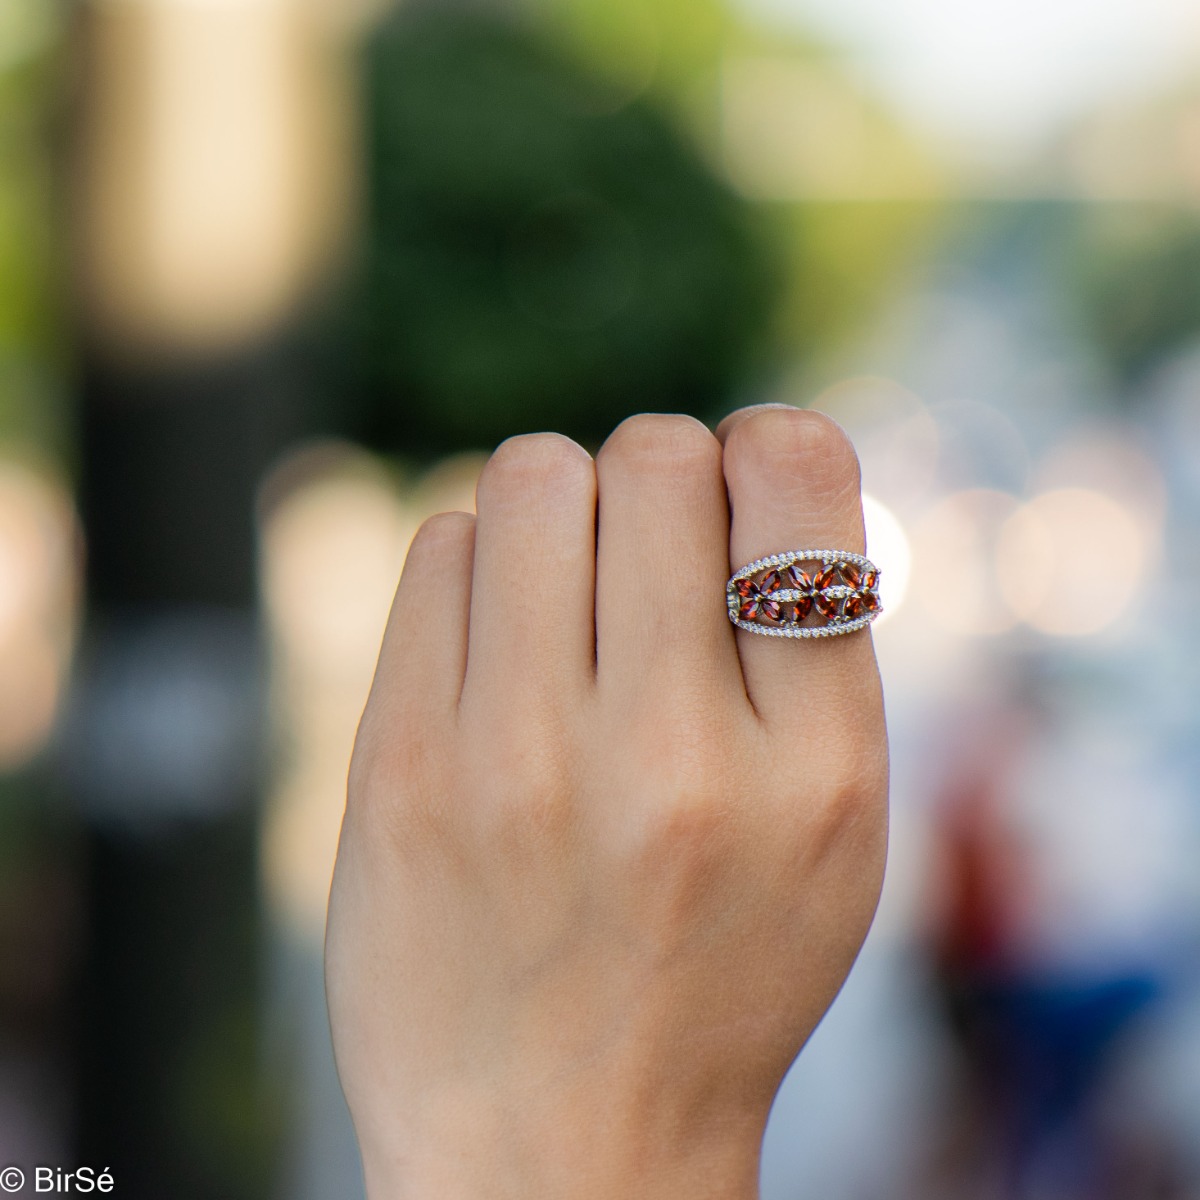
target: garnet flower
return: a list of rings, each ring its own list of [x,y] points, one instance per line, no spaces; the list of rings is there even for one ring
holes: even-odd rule
[[[786,587],[799,591],[800,595],[794,603],[794,621],[798,623],[806,618],[815,606],[820,614],[828,620],[836,614],[838,601],[826,595],[824,590],[834,583],[836,575],[834,566],[827,566],[811,577],[796,562],[779,572],[772,572],[763,580],[764,588],[771,575],[776,576],[779,581],[776,587]]]
[[[740,599],[738,611],[739,618],[746,621],[753,621],[759,618],[765,618],[777,622],[781,613],[781,604],[771,596],[771,592],[778,589],[765,587],[766,578],[761,586],[749,578],[736,581],[735,589]]]
[[[880,601],[876,589],[878,582],[878,572],[873,569],[862,570],[851,564],[841,564],[840,568],[843,578],[848,586],[856,589],[852,595],[846,597],[843,610],[844,616],[848,619],[855,619],[880,611]]]

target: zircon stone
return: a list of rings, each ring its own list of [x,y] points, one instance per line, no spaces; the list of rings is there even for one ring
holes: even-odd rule
[[[836,568],[833,566],[826,566],[813,578],[812,585],[815,590],[821,591],[829,587],[834,584],[836,576]]]

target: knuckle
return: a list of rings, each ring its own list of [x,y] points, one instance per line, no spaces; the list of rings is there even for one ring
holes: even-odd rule
[[[721,453],[720,444],[710,430],[701,422],[690,416],[678,414],[637,414],[626,419],[612,432],[599,453],[606,460],[627,461],[637,466],[652,465],[661,470],[683,472],[713,468],[719,469]]]
[[[555,433],[537,433],[513,436],[502,443],[495,450],[482,471],[477,489],[479,498],[509,495],[520,496],[548,490],[572,490],[588,486],[592,471],[591,459],[585,450],[566,436]]]
[[[649,803],[642,820],[643,832],[652,844],[701,845],[719,828],[729,823],[733,810],[729,802],[733,756],[728,730],[719,722],[694,718],[660,723],[655,730],[655,742],[637,757],[639,777],[645,781]]]
[[[346,819],[358,825],[374,826],[382,814],[390,817],[393,801],[395,781],[384,757],[372,738],[366,737],[361,728],[349,764],[346,793]]]
[[[720,845],[731,820],[731,807],[723,791],[714,787],[682,786],[666,794],[659,793],[657,802],[650,806],[642,818],[639,842],[656,858],[665,851],[672,856],[682,854],[695,861],[706,860]]]
[[[713,786],[699,787],[683,785],[669,791],[657,790],[650,803],[643,806],[636,820],[627,823],[625,837],[625,869],[638,894],[644,897],[643,934],[665,950],[677,942],[678,937],[695,924],[695,918],[718,893],[739,855],[738,836],[739,827],[728,794]]]
[[[838,768],[825,773],[818,782],[810,809],[815,825],[831,834],[860,826],[885,812],[888,787],[887,758],[871,753],[854,753],[846,756]]]
[[[385,734],[365,713],[351,756],[347,779],[347,817],[375,831],[409,833],[418,825],[435,823],[441,805],[438,799],[446,791],[442,785],[440,764],[444,756],[443,748],[415,727],[390,729]]]

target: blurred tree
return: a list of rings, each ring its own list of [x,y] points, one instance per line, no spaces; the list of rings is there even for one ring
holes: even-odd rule
[[[372,433],[385,446],[429,450],[490,443],[514,432],[552,426],[594,443],[625,415],[647,407],[707,413],[727,398],[755,361],[780,283],[749,206],[723,184],[673,124],[645,99],[613,104],[614,90],[518,21],[474,14],[419,12],[397,15],[374,34],[367,53],[368,202],[364,315]]]
[[[605,78],[614,106],[638,96],[650,96],[684,115],[691,130],[705,140],[713,126],[715,87],[723,59],[744,34],[729,0],[520,0],[521,5],[546,31]]]

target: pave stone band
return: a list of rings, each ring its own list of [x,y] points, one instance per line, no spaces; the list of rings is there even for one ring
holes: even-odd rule
[[[799,638],[826,637],[850,633],[865,627],[883,611],[878,592],[880,571],[864,556],[840,550],[797,550],[774,555],[751,562],[734,573],[726,585],[728,614],[734,625],[749,632],[771,636]]]

